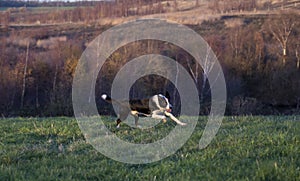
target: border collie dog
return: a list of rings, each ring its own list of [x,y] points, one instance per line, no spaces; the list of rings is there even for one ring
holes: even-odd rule
[[[155,95],[149,98],[145,99],[134,99],[127,101],[114,100],[112,98],[105,94],[104,94],[100,97],[104,100],[109,103],[112,103],[118,106],[118,111],[117,115],[118,117],[116,121],[117,123],[117,128],[121,127],[120,126],[120,123],[125,120],[128,116],[129,114],[133,116],[135,120],[135,124],[138,128],[138,121],[139,117],[150,117],[155,119],[159,119],[165,122],[167,117],[171,118],[175,122],[180,125],[185,125],[187,124],[180,121],[177,118],[171,114],[171,105],[169,102],[168,98],[161,94]]]

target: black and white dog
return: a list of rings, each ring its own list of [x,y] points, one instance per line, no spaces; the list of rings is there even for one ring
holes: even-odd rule
[[[119,128],[121,122],[125,120],[128,116],[129,114],[133,116],[135,120],[135,125],[138,126],[138,121],[139,117],[150,117],[156,119],[160,119],[164,122],[166,122],[166,118],[169,117],[178,124],[183,126],[187,124],[180,121],[177,118],[171,114],[171,105],[169,102],[168,98],[161,94],[155,95],[147,99],[135,99],[127,101],[121,101],[112,99],[112,98],[105,94],[104,94],[100,97],[107,102],[116,104],[118,107],[118,111],[117,115],[118,117],[116,121],[117,123],[117,128]]]

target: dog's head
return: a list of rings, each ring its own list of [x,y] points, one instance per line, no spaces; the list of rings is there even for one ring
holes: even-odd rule
[[[166,109],[164,110],[170,113],[172,110],[172,108],[171,110],[172,106],[169,102],[168,98],[165,96],[161,94],[158,94],[158,103],[161,108]]]

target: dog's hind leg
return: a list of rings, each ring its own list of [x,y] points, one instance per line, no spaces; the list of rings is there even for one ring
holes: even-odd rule
[[[120,118],[119,118],[115,121],[117,122],[116,127],[119,128],[120,126],[121,121],[122,122]]]
[[[134,116],[135,122],[135,126],[138,127],[138,123],[139,117],[138,116]]]
[[[117,124],[117,128],[121,127],[120,126],[120,123],[125,120],[126,120],[129,114],[129,110],[126,108],[121,108],[120,110],[120,114],[118,115]]]
[[[135,126],[138,127],[138,122],[139,118],[138,115],[138,111],[132,111],[130,112],[133,117],[134,117],[135,121]]]

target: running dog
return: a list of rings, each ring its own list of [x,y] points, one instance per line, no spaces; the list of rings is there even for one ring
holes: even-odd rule
[[[118,117],[116,121],[117,123],[117,128],[121,127],[120,126],[120,123],[125,120],[128,116],[129,114],[133,116],[135,120],[135,124],[138,128],[138,121],[139,117],[150,117],[156,119],[160,119],[164,122],[166,122],[166,118],[169,117],[178,124],[183,126],[187,124],[178,120],[171,112],[171,105],[169,102],[168,98],[161,94],[155,95],[147,99],[134,99],[127,101],[121,101],[112,99],[112,98],[105,94],[104,94],[100,97],[104,100],[109,103],[113,103],[117,105],[118,107],[118,111],[117,115]]]

